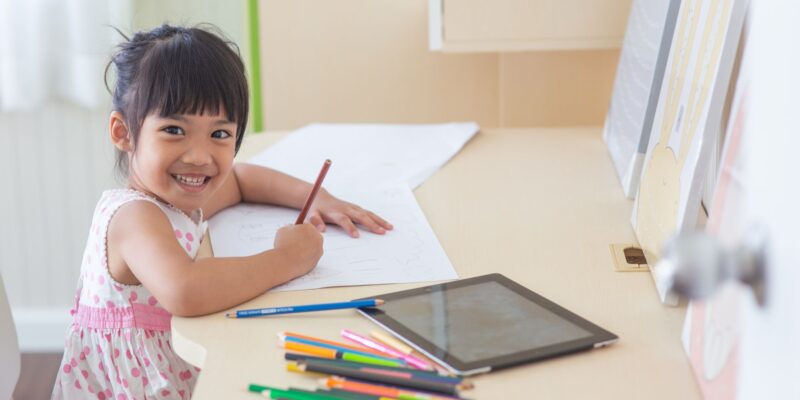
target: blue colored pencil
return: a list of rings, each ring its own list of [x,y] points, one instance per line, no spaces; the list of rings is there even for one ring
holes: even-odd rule
[[[231,318],[244,318],[284,314],[305,312],[329,310],[340,309],[354,308],[373,307],[381,305],[385,302],[380,299],[371,299],[367,300],[359,300],[343,302],[327,303],[305,305],[254,309],[242,310],[238,310],[234,313],[226,313],[226,317]]]

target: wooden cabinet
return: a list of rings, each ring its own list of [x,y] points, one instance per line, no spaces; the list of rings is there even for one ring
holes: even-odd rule
[[[479,52],[619,48],[622,42],[632,0],[429,0],[429,38],[431,50],[439,50],[447,52]]]

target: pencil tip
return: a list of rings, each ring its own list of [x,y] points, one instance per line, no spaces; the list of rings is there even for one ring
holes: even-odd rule
[[[375,303],[376,305],[380,305],[384,304],[384,300],[380,299],[375,299]]]
[[[235,314],[227,313],[224,315],[228,318],[236,318]]]

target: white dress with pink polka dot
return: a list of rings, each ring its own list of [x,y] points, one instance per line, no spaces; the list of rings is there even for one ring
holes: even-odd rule
[[[89,236],[83,258],[75,309],[71,310],[73,322],[67,333],[64,355],[54,387],[52,399],[155,399],[190,398],[199,370],[181,359],[172,348],[170,326],[171,314],[164,309],[145,287],[138,285],[127,285],[115,282],[108,272],[106,244],[106,235],[111,218],[120,206],[132,201],[147,201],[159,206],[171,222],[177,240],[193,259],[196,255],[206,224],[199,209],[191,217],[173,207],[137,191],[121,189],[104,192],[96,208]]]

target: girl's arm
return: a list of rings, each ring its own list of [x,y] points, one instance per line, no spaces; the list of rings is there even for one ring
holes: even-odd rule
[[[110,273],[119,282],[128,270],[155,296],[163,307],[175,315],[188,316],[208,314],[232,307],[255,297],[275,286],[307,273],[315,266],[322,254],[322,236],[309,224],[287,226],[278,230],[274,249],[251,256],[243,257],[191,259],[175,238],[170,222],[159,208],[153,203],[136,201],[122,206],[112,218],[108,233],[108,254]]]
[[[299,209],[305,199],[304,195],[310,191],[311,185],[303,181],[269,168],[250,164],[236,163],[231,174],[220,188],[203,208],[205,218],[209,218],[218,212],[226,208],[242,202],[274,204]]]
[[[242,202],[273,204],[300,209],[313,186],[309,183],[272,169],[251,164],[237,163],[234,167],[232,174],[204,208],[204,215],[208,218],[223,209]],[[309,222],[321,231],[325,231],[325,222],[334,223],[342,227],[353,237],[359,237],[355,224],[360,224],[373,233],[382,234],[391,229],[392,225],[377,215],[358,206],[338,199],[321,188],[308,215]]]

